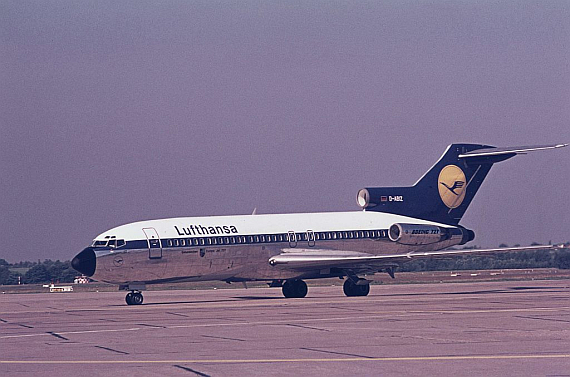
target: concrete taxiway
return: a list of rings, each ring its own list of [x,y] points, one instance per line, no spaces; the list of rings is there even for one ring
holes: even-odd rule
[[[0,375],[118,376],[136,376],[313,375],[394,375],[418,376],[497,375],[570,376],[570,280],[543,281],[373,286],[369,297],[344,297],[341,287],[311,287],[305,299],[285,299],[278,288],[157,291],[145,292],[145,304],[141,306],[126,306],[123,292],[16,294],[0,295]]]

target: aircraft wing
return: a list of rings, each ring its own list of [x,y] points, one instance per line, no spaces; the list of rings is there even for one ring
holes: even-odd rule
[[[351,251],[316,249],[302,249],[292,248],[284,249],[281,254],[274,256],[269,259],[269,265],[288,269],[301,270],[333,268],[373,268],[393,267],[417,258],[439,258],[466,255],[473,255],[514,251],[541,250],[551,250],[564,248],[564,245],[540,245],[538,246],[497,248],[489,249],[457,249],[422,252],[411,252],[402,254],[380,255],[374,255],[366,253]]]

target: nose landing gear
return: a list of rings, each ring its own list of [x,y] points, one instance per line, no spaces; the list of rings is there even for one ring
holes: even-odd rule
[[[131,291],[131,292],[127,294],[125,300],[128,305],[141,305],[143,302],[143,296],[141,292],[137,291]]]
[[[143,302],[143,298],[142,291],[146,290],[146,283],[141,283],[135,282],[131,283],[119,285],[119,290],[130,291],[126,296],[125,300],[128,305],[141,305]]]

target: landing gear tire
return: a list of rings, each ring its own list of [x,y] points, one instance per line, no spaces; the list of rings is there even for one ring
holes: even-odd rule
[[[295,280],[287,280],[283,285],[282,290],[284,297],[289,298],[302,298],[306,296],[308,292],[308,288],[306,284],[303,280],[293,279]]]
[[[141,305],[143,302],[143,297],[142,293],[138,292],[131,292],[127,294],[125,300],[128,305]]]
[[[344,282],[343,286],[343,290],[345,295],[349,297],[359,297],[366,296],[369,294],[370,290],[370,286],[368,283],[360,285],[355,284],[352,280],[348,279]]]

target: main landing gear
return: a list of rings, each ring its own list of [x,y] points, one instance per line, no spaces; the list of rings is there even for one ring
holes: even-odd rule
[[[365,279],[358,279],[355,283],[352,278],[347,278],[343,285],[343,290],[346,296],[351,297],[367,296],[370,291],[370,287],[369,282]]]
[[[125,300],[128,305],[141,305],[143,302],[143,296],[141,292],[139,291],[130,291],[126,296]]]
[[[351,297],[358,297],[367,296],[370,291],[370,281],[368,280],[356,277],[354,278],[349,277],[344,281],[343,290],[346,296]],[[308,292],[307,284],[303,280],[297,279],[289,279],[282,284],[282,291],[285,298],[302,298],[306,296]],[[279,281],[274,281],[270,286],[278,286]]]
[[[307,284],[303,280],[297,279],[288,280],[283,284],[282,289],[283,295],[287,298],[302,298],[306,296],[308,291]]]

